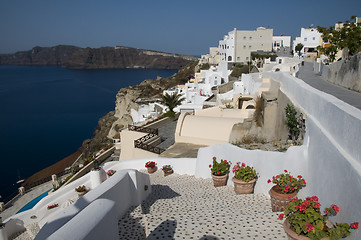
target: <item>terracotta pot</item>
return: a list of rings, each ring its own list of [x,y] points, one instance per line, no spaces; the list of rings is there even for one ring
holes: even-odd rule
[[[227,182],[228,176],[228,174],[221,176],[216,176],[212,174],[212,176],[213,182],[215,187],[225,186]]]
[[[285,231],[287,235],[289,240],[311,240],[311,239],[305,236],[299,235],[294,231],[291,228],[289,223],[287,219],[286,219],[283,224],[284,231]],[[320,240],[331,240],[328,237],[327,238],[323,238]]]
[[[165,177],[173,173],[175,171],[172,170],[170,171],[164,172],[164,175]]]
[[[156,166],[152,168],[148,167],[147,168],[148,173],[151,174],[157,171],[157,167]]]
[[[297,196],[297,192],[296,192],[289,194],[283,194],[276,191],[280,191],[281,189],[278,185],[274,185],[269,192],[271,199],[272,211],[275,212],[282,212],[289,204],[291,200]]]
[[[232,180],[234,183],[234,190],[236,193],[237,194],[249,194],[253,193],[254,187],[256,180],[257,179],[254,179],[248,182],[245,182],[241,180],[234,177],[233,176]]]

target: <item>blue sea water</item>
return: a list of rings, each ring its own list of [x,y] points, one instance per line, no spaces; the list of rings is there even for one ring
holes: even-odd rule
[[[75,152],[85,139],[91,138],[99,118],[103,116],[108,112],[114,110],[116,94],[120,88],[138,84],[146,79],[153,79],[158,76],[165,77],[173,75],[178,70],[134,69],[80,70],[73,70],[51,67],[5,66],[0,66],[0,193],[3,197],[2,201],[14,191],[16,191],[17,186],[13,184],[21,178],[25,178]]]

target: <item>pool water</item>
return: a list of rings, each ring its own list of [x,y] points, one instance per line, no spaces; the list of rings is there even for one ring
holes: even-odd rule
[[[52,189],[42,194],[31,201],[22,208],[16,213],[18,213],[31,209],[42,199],[48,195],[48,194]]]

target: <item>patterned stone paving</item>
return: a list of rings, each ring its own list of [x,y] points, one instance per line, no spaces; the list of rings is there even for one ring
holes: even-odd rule
[[[282,222],[277,219],[278,213],[272,212],[269,198],[262,194],[235,195],[233,188],[228,186],[216,188],[213,185],[212,179],[197,179],[192,176],[174,174],[164,177],[162,172],[158,170],[156,173],[150,175],[152,186],[152,193],[147,200],[143,202],[141,206],[130,209],[123,218],[119,220],[119,235],[120,239],[229,239],[287,239],[282,226]]]

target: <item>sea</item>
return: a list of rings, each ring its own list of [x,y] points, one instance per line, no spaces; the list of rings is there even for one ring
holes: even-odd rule
[[[0,66],[0,189],[1,201],[5,202],[18,191],[16,181],[26,178],[68,156],[76,151],[85,139],[91,138],[97,125],[98,119],[115,108],[115,97],[120,88],[136,85],[146,79],[154,79],[158,77],[169,77],[178,71],[176,70],[138,69],[75,70],[53,67],[5,66]]]

